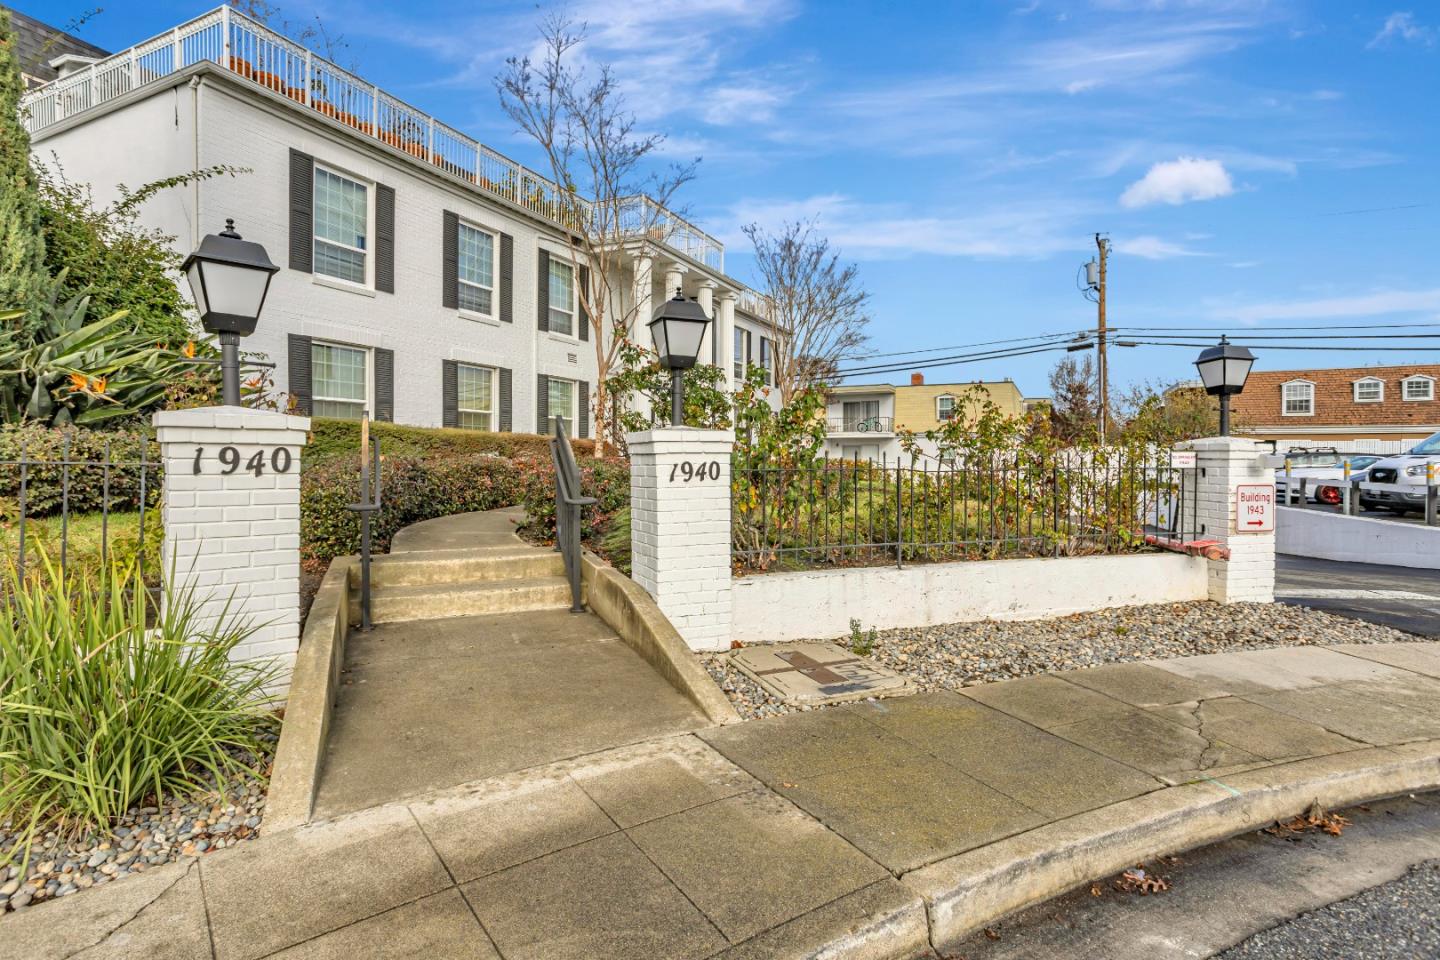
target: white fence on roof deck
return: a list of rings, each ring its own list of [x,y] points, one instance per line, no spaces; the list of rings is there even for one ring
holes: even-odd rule
[[[1341,453],[1357,454],[1390,455],[1404,453],[1427,436],[1417,435],[1416,437],[1398,440],[1365,439],[1361,440],[1338,440],[1325,438],[1315,439],[1298,439],[1276,440],[1276,451],[1282,453],[1295,448],[1332,448]]]
[[[224,6],[71,75],[40,86],[21,101],[23,120],[33,134],[199,62],[212,63],[502,198],[563,227],[573,216],[589,216],[589,200],[572,204],[556,184],[470,138],[233,9]],[[646,196],[619,200],[623,213],[617,225],[623,238],[644,235],[716,270],[724,271],[724,244]]]

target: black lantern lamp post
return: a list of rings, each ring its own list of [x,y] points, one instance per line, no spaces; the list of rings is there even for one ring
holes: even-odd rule
[[[1248,348],[1231,344],[1223,334],[1219,344],[1203,350],[1195,362],[1207,394],[1220,396],[1220,436],[1230,435],[1230,396],[1242,392],[1255,358]]]
[[[218,335],[222,351],[223,404],[240,406],[239,340],[254,332],[272,277],[280,268],[271,262],[263,246],[257,243],[244,241],[235,230],[233,219],[227,219],[225,229],[217,235],[206,235],[197,250],[184,261],[182,269],[187,275],[204,330]]]
[[[684,426],[683,401],[683,371],[695,366],[706,327],[710,321],[697,301],[685,298],[681,290],[677,288],[675,297],[664,302],[656,312],[649,325],[661,366],[671,371],[672,427]]]

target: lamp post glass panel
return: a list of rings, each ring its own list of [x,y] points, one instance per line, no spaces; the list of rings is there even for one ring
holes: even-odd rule
[[[261,244],[244,241],[234,228],[234,219],[228,219],[222,233],[205,236],[198,249],[183,262],[182,269],[187,275],[204,331],[218,335],[222,350],[223,404],[240,406],[239,339],[254,332],[273,275],[279,271]]]
[[[1207,394],[1220,397],[1220,436],[1230,435],[1230,396],[1241,393],[1255,359],[1249,348],[1230,344],[1223,334],[1218,345],[1203,350],[1195,362]]]
[[[695,366],[709,319],[698,302],[685,298],[681,290],[677,288],[675,297],[664,302],[656,312],[649,325],[661,366],[671,371],[671,426],[684,427],[683,398],[683,371]]]

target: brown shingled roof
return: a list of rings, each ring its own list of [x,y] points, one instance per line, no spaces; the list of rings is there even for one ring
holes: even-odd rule
[[[35,80],[46,82],[58,78],[58,73],[49,63],[56,58],[69,54],[88,58],[101,59],[109,56],[110,52],[7,6],[0,4],[0,8],[9,13],[16,36],[16,47],[22,72]]]
[[[1238,418],[1255,425],[1293,425],[1298,431],[1307,426],[1430,426],[1440,422],[1440,364],[1405,365],[1251,372],[1243,393],[1232,398],[1232,408]],[[1314,383],[1314,413],[1309,416],[1284,416],[1282,406],[1283,384],[1302,380]],[[1435,382],[1429,401],[1405,401],[1402,396],[1402,381],[1417,376],[1431,377]],[[1365,378],[1379,379],[1383,384],[1383,399],[1378,402],[1356,402],[1354,383]]]

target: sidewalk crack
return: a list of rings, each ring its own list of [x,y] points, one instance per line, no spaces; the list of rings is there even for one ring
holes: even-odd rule
[[[156,895],[138,907],[134,912],[102,934],[98,939],[69,956],[78,956],[101,946],[134,921],[183,881],[198,867],[200,861],[196,859],[191,861],[183,872],[159,891]],[[207,918],[207,934],[208,932],[208,916]]]

